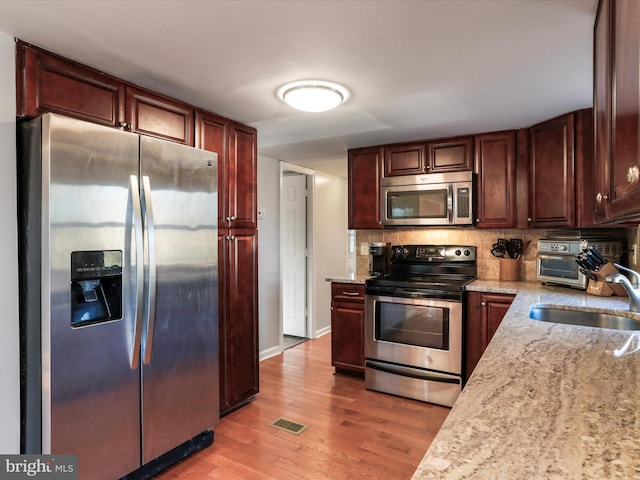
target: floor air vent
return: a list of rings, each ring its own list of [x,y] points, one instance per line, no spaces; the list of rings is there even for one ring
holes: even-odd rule
[[[301,424],[284,418],[280,417],[271,424],[273,427],[298,435],[308,428],[308,425]]]

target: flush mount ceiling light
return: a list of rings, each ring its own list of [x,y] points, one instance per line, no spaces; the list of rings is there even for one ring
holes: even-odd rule
[[[282,86],[278,91],[278,97],[287,104],[299,110],[307,112],[320,112],[327,111],[336,107],[348,99],[349,95],[349,91],[341,85],[331,82],[315,80],[293,82]]]

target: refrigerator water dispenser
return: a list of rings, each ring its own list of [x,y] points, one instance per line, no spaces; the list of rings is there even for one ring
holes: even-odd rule
[[[96,324],[121,319],[122,315],[122,252],[118,250],[109,250],[105,251],[79,251],[71,253],[71,327],[78,327]]]

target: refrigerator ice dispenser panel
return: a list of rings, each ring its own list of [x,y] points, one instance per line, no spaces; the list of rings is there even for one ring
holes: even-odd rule
[[[122,318],[122,252],[118,250],[107,250],[105,251],[77,251],[71,253],[71,326],[75,328],[117,320]]]

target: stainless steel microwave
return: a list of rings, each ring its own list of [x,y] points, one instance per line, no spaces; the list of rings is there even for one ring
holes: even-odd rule
[[[473,173],[469,171],[461,172],[435,173],[419,175],[387,177],[381,178],[381,223],[386,226],[440,226],[473,225]]]

